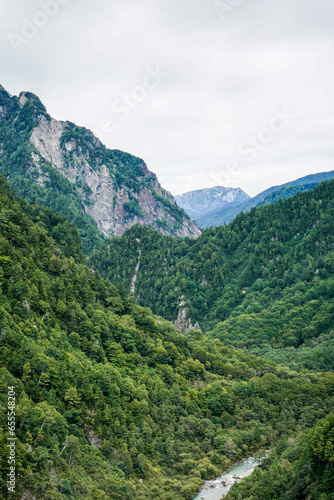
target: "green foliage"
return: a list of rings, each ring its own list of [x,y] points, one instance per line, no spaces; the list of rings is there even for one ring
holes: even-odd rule
[[[127,221],[135,218],[136,217],[144,217],[145,215],[141,208],[140,207],[138,200],[135,198],[131,197],[130,201],[125,203],[124,203],[123,207],[125,215],[124,220]]]
[[[182,301],[192,323],[198,322],[200,326],[209,336],[220,339],[226,345],[244,348],[275,361],[289,363],[293,368],[332,369],[332,357],[326,354],[328,348],[332,351],[332,335],[334,324],[334,255],[333,250],[334,236],[334,180],[317,186],[314,191],[302,193],[272,205],[261,207],[238,215],[230,225],[207,230],[196,240],[184,240],[165,237],[147,228],[133,227],[120,238],[113,239],[91,258],[92,265],[106,278],[114,282],[122,282],[128,289],[138,260],[138,245],[141,251],[141,263],[136,284],[136,295],[138,303],[175,322]],[[314,357],[312,351],[321,336],[326,339],[326,345],[317,349]]]
[[[17,468],[19,476],[15,498],[21,498],[26,491],[37,497],[60,500],[86,498],[141,500],[145,498],[159,498],[163,500],[191,499],[205,479],[213,478],[233,462],[262,448],[272,446],[281,435],[292,435],[301,429],[308,429],[326,416],[333,404],[334,390],[334,374],[306,372],[301,374],[222,344],[219,340],[206,338],[201,332],[191,331],[183,335],[169,322],[153,315],[150,310],[137,305],[124,291],[124,287],[112,285],[100,278],[83,263],[81,250],[71,251],[71,241],[77,241],[72,226],[63,218],[16,198],[2,177],[0,187],[0,443],[1,454],[0,479],[1,498],[8,498],[6,483],[8,468],[6,460],[6,399],[8,386],[15,386],[17,426]],[[314,455],[327,460],[329,431],[325,426],[323,446],[313,446]],[[62,229],[56,236],[69,256],[61,252],[53,236],[53,224]]]
[[[10,206],[10,211],[3,210],[0,215],[0,227],[3,232],[10,230],[17,233],[14,227],[15,223],[22,221],[22,212],[35,224],[37,228],[44,231],[48,236],[52,237],[58,249],[68,258],[72,257],[79,263],[84,263],[84,256],[81,241],[75,226],[69,222],[68,218],[62,215],[54,213],[51,209],[41,207],[36,201],[30,204],[25,201],[21,198],[16,197],[11,190],[10,190],[4,176],[0,175],[0,191],[3,206]],[[10,260],[8,256],[0,256],[0,261]]]
[[[321,420],[310,430],[302,433],[295,439],[282,438],[277,446],[259,468],[249,477],[232,487],[231,491],[226,495],[226,500],[247,500],[251,499],[262,500],[305,500],[332,500],[334,488],[334,475],[333,471],[334,463],[334,415],[332,414]]]
[[[184,217],[189,220],[191,218],[185,213],[180,212],[179,207],[168,200],[167,198],[160,195],[154,191],[152,189],[152,194],[157,201],[163,206],[167,209],[167,210],[174,218],[177,222],[182,223]]]

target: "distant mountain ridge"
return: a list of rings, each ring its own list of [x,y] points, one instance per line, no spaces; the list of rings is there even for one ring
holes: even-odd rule
[[[201,228],[215,227],[221,225],[230,223],[239,213],[249,211],[251,208],[276,202],[280,199],[285,199],[296,194],[298,192],[303,192],[313,190],[315,186],[324,181],[334,178],[334,170],[317,174],[312,174],[284,184],[279,186],[274,186],[260,193],[254,197],[240,203],[229,206],[213,211],[195,219]]]
[[[195,220],[200,217],[227,206],[230,207],[245,201],[250,198],[242,189],[219,186],[216,187],[197,190],[175,196],[175,200],[180,207],[185,210],[190,217]]]
[[[200,233],[199,227],[183,210],[178,207],[172,195],[161,187],[155,174],[149,171],[144,161],[121,151],[108,149],[88,130],[72,123],[54,120],[48,113],[38,97],[29,92],[23,92],[17,97],[11,95],[0,85],[0,173],[4,174],[17,194],[31,201],[35,199],[42,205],[69,216],[79,229],[87,253],[97,246],[104,236],[120,235],[134,224],[148,225],[166,235],[185,237],[197,237]]]

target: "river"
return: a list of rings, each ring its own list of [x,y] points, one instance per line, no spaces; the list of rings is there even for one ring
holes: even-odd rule
[[[251,457],[252,458],[245,459],[240,462],[232,467],[228,472],[224,474],[216,480],[206,481],[202,490],[197,495],[194,500],[220,500],[228,492],[231,487],[238,479],[234,478],[235,475],[241,478],[249,476],[254,470],[256,466],[260,465],[261,461],[255,459]],[[222,482],[227,485],[223,486]]]

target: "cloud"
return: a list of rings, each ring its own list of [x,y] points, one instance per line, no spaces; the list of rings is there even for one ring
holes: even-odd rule
[[[166,188],[175,193],[200,188],[213,181],[230,161],[235,161],[239,144],[265,127],[275,109],[284,107],[297,116],[295,123],[273,142],[258,158],[230,180],[251,194],[277,183],[309,173],[333,168],[333,105],[334,69],[332,64],[334,3],[330,0],[252,0],[242,0],[222,18],[216,10],[214,0],[135,0],[98,0],[94,3],[87,0],[42,0],[36,1],[12,0],[10,4],[3,2],[0,10],[2,77],[1,82],[12,94],[28,89],[39,95],[52,115],[59,119],[67,119],[97,131],[105,119],[113,123],[112,132],[104,134],[104,141],[109,147],[122,149],[144,158]],[[9,33],[21,34],[25,19],[31,22],[46,2],[59,2],[59,10],[37,34],[15,52],[8,37]],[[138,95],[149,70],[159,67],[165,75],[160,83],[131,108],[126,117],[115,111],[115,102],[123,102],[124,96]]]

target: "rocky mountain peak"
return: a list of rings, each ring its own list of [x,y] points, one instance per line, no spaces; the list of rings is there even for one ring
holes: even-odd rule
[[[88,130],[69,122],[55,120],[48,114],[45,107],[37,96],[29,92],[21,92],[17,98],[11,98],[10,105],[0,108],[0,113],[9,112],[4,125],[0,121],[1,145],[5,152],[0,161],[0,172],[4,173],[13,184],[17,185],[19,193],[25,197],[34,196],[40,203],[48,205],[55,210],[69,214],[68,207],[72,207],[77,216],[86,218],[84,224],[94,222],[99,230],[106,236],[113,235],[120,236],[128,228],[135,224],[146,225],[158,230],[164,234],[182,237],[197,237],[200,233],[199,228],[182,209],[178,207],[172,195],[161,187],[155,174],[150,171],[143,160],[121,151],[108,149]],[[14,166],[9,160],[14,151],[13,136],[16,142],[16,152],[18,147],[25,153]]]
[[[180,207],[184,209],[191,218],[196,219],[226,206],[229,206],[240,203],[250,198],[241,188],[236,188],[217,186],[216,187],[197,190],[189,192],[176,196],[175,199]]]

